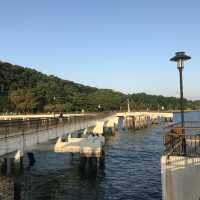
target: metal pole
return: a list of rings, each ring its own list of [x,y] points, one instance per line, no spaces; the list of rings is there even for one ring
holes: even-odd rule
[[[181,122],[182,134],[185,134],[184,125],[184,111],[183,96],[183,81],[182,70],[183,72],[182,68],[179,68],[180,84],[180,102],[181,118]],[[184,154],[186,154],[186,143],[185,136],[182,135],[182,149]]]
[[[181,127],[184,128],[184,112],[183,97],[183,81],[182,74],[182,70],[183,69],[179,68],[180,82],[180,103],[181,117]]]

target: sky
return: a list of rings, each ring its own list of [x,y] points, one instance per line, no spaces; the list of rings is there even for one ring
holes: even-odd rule
[[[0,0],[1,11],[0,14],[0,60],[9,62],[27,67],[33,68],[47,74],[52,74],[61,78],[100,88],[108,88],[127,93],[131,93],[144,92],[150,94],[169,96],[177,96],[179,85],[179,77],[177,68],[175,63],[168,61],[174,55],[176,51],[184,51],[193,58],[185,63],[184,74],[184,96],[190,99],[200,99],[200,92],[199,88],[200,78],[200,11],[199,13],[200,4],[199,0],[123,0],[16,0]]]

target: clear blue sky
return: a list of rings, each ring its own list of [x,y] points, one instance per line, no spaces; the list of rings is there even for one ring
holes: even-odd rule
[[[160,94],[168,96],[176,96],[178,85],[178,73],[175,63],[169,62],[169,58],[173,56],[176,51],[183,50],[192,56],[192,60],[186,63],[184,74],[184,83],[185,95],[187,98],[200,99],[200,92],[199,88],[200,78],[200,0],[194,0],[122,0],[23,0],[0,0],[1,5],[0,20],[0,59],[4,61],[8,61],[12,63],[34,68],[48,74],[53,74],[62,78],[97,87],[104,88],[110,88],[127,93],[138,92],[144,92],[152,94]]]

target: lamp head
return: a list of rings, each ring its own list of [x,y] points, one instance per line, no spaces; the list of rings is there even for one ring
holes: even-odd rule
[[[192,58],[184,53],[186,52],[176,52],[175,56],[170,59],[170,61],[178,62],[177,63],[177,68],[179,69],[183,69],[184,67],[184,61],[191,59]]]

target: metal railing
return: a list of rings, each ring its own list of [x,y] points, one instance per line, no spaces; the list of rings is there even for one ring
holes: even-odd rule
[[[46,118],[23,120],[13,120],[15,121],[6,120],[0,121],[0,140],[3,140],[14,137],[19,137],[19,136],[32,134],[55,128],[64,126],[70,128],[70,127],[74,127],[83,122],[88,123],[92,120],[100,120],[106,117],[107,116],[112,115],[109,113],[99,113],[95,115],[90,115],[74,116],[59,118]]]
[[[197,122],[193,121],[191,122],[187,121],[184,125],[184,128],[182,128],[180,123],[173,124],[167,125],[169,126],[164,127],[164,154],[170,156],[182,156],[195,157],[199,157],[200,155],[200,122],[196,121]]]

